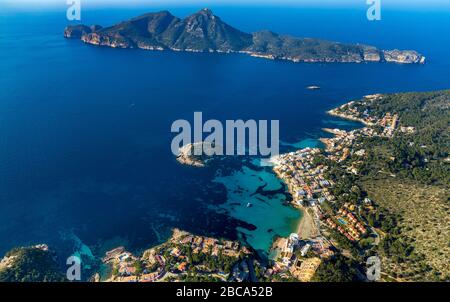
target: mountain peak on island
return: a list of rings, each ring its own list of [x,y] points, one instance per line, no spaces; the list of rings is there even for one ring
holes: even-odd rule
[[[375,47],[358,44],[354,45],[309,38],[298,38],[277,34],[267,30],[254,33],[246,33],[229,25],[213,14],[209,8],[205,8],[183,19],[174,16],[167,10],[142,15],[109,27],[77,25],[67,27],[64,32],[64,37],[79,39],[88,44],[118,48],[138,48],[150,50],[166,50],[204,52],[234,52],[245,53],[255,57],[286,60],[297,62],[348,62],[353,63],[370,62],[425,63],[425,57],[413,50],[380,50]]]
[[[197,18],[203,18],[207,20],[213,20],[220,17],[215,16],[213,12],[213,11],[208,8],[203,8],[197,12],[187,17],[186,19]]]
[[[210,16],[214,15],[213,14],[212,10],[208,8],[204,8],[202,9],[197,13],[204,14]]]
[[[204,18],[207,20],[211,20],[220,17],[215,16],[213,12],[213,11],[208,8],[203,8],[197,12],[190,15],[186,17],[186,20],[191,19],[200,18]]]
[[[205,8],[197,12],[186,17],[184,20],[187,23],[197,22],[202,23],[212,23],[210,24],[217,23],[221,23],[221,26],[228,25],[221,21],[219,17],[215,16],[211,10],[207,8]]]

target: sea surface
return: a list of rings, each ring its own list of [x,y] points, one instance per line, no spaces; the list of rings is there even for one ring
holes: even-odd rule
[[[203,54],[110,49],[85,45],[79,41],[63,39],[62,32],[67,23],[64,9],[0,9],[0,255],[16,246],[47,243],[63,258],[75,253],[92,262],[108,249],[122,245],[133,251],[138,251],[166,240],[173,226],[199,234],[243,240],[262,253],[267,253],[274,236],[285,236],[295,231],[302,213],[285,205],[288,196],[284,184],[266,167],[259,166],[256,158],[237,158],[202,169],[179,165],[170,151],[172,121],[179,119],[193,120],[193,111],[202,111],[204,119],[256,119],[279,120],[283,152],[318,144],[322,127],[342,127],[350,129],[359,125],[327,116],[324,111],[350,100],[374,93],[433,90],[450,88],[450,19],[447,11],[386,10],[381,21],[367,22],[364,8],[314,8],[232,7],[211,7],[223,20],[245,31],[265,29],[293,35],[369,44],[385,49],[415,49],[427,57],[426,65],[368,64],[298,64],[254,58],[237,54]],[[107,25],[150,11],[158,11],[159,6],[127,9],[88,8],[82,11],[83,23]],[[169,8],[173,14],[183,17],[202,7]],[[308,85],[319,85],[321,90],[306,90]]]

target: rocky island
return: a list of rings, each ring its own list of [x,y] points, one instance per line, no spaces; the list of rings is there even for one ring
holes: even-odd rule
[[[205,167],[209,160],[213,159],[215,144],[210,143],[206,142],[198,142],[184,145],[183,147],[179,148],[179,153],[176,159],[179,163],[196,167]],[[199,155],[195,155],[198,153]]]
[[[253,33],[246,33],[229,25],[216,16],[208,9],[203,9],[198,12],[183,19],[173,16],[170,12],[166,11],[145,14],[109,27],[78,25],[65,27],[64,35],[66,38],[79,39],[88,44],[118,48],[136,48],[148,50],[164,50],[198,52],[240,53],[268,59],[286,60],[294,62],[330,62],[351,63],[374,62],[388,62],[414,64],[425,64],[425,57],[414,50],[381,50],[371,46],[359,44],[347,44],[312,38],[298,38],[279,34],[269,31],[260,31]]]

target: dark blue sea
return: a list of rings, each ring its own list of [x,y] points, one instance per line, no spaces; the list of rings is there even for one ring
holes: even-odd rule
[[[200,234],[245,240],[257,250],[267,251],[273,236],[290,234],[302,214],[282,204],[288,197],[281,182],[266,168],[261,168],[250,160],[234,161],[222,166],[200,169],[180,165],[171,153],[171,123],[178,118],[192,120],[194,111],[202,111],[205,119],[280,120],[280,134],[285,150],[315,145],[323,127],[354,127],[358,125],[331,118],[324,113],[327,109],[367,94],[410,91],[423,91],[450,88],[450,19],[448,10],[384,9],[381,21],[368,22],[364,8],[236,7],[212,6],[214,13],[230,24],[248,32],[264,29],[302,37],[314,37],[345,42],[370,44],[385,49],[415,49],[427,57],[426,65],[368,64],[298,64],[254,58],[243,55],[203,54],[110,49],[84,45],[80,41],[64,39],[62,34],[67,22],[65,8],[25,8],[3,7],[0,3],[0,255],[13,247],[47,242],[64,258],[75,252],[87,258],[97,257],[110,248],[121,245],[136,251],[164,241],[173,226]],[[146,12],[159,10],[163,7],[115,8],[92,8],[82,10],[82,23],[108,25]],[[165,7],[180,18],[197,11],[202,7]],[[318,85],[323,89],[311,91],[305,88],[310,85]],[[251,208],[244,207],[250,200],[255,206]]]

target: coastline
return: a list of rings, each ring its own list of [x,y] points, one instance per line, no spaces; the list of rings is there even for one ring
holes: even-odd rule
[[[313,217],[308,208],[301,205],[291,203],[290,206],[297,209],[301,210],[301,215],[297,223],[296,233],[297,233],[300,239],[308,239],[313,238],[320,235],[320,226],[316,224],[316,222]],[[340,113],[336,112],[337,109],[346,106],[353,102],[351,101],[345,103],[338,107],[325,111],[328,115],[351,121],[359,122],[366,126],[373,126],[374,124],[363,119]],[[330,142],[330,138],[321,137],[317,139],[324,144],[324,147],[314,147],[324,151],[328,150],[332,147]],[[341,135],[341,129],[337,128],[323,128],[320,130],[331,134],[335,137]],[[278,178],[279,178],[287,185],[283,178],[275,171],[274,171]],[[293,197],[293,193],[289,188],[289,194]],[[372,96],[368,95],[370,96],[365,96],[365,98],[372,98]],[[273,245],[277,244],[275,239],[274,239]],[[301,148],[295,151],[299,151],[305,148]],[[373,96],[378,98],[378,94]]]
[[[296,204],[289,203],[289,206],[300,211],[300,216],[296,223],[295,233],[299,236],[300,239],[306,239],[315,237],[320,234],[319,230],[319,226],[317,226],[312,215],[306,207]],[[287,185],[282,177],[275,173],[279,179]],[[276,238],[274,238],[272,244],[272,250],[276,242]],[[289,189],[289,194],[293,197],[293,193]]]
[[[120,23],[120,27],[115,26],[105,27],[98,25],[89,26],[81,24],[67,26],[64,30],[64,38],[78,39],[87,44],[116,48],[131,49],[135,48],[147,50],[165,50],[191,52],[242,53],[253,57],[274,60],[283,60],[298,63],[372,63],[425,64],[425,56],[414,50],[400,50],[396,49],[386,50],[379,49],[374,46],[358,44],[350,44],[313,38],[294,37],[265,30],[250,33],[244,32],[224,22],[209,9],[205,8],[182,19],[175,17],[168,11],[148,13]],[[220,29],[224,38],[218,38],[215,33]],[[203,34],[197,37],[191,33],[199,31]],[[147,39],[146,33],[151,33],[152,39]],[[317,90],[319,86],[309,86]],[[157,27],[161,30],[153,30]]]
[[[359,122],[365,125],[366,126],[373,126],[374,124],[363,119],[359,118],[336,112],[337,107],[334,109],[333,109],[326,111],[326,113],[332,116],[338,117],[343,119],[348,120]],[[339,108],[348,104],[352,102],[348,102],[339,107],[337,108]]]
[[[302,213],[302,215],[299,220],[297,228],[297,233],[300,239],[306,239],[314,237],[318,235],[318,230],[313,218],[307,209],[303,207],[299,207]]]
[[[189,268],[192,268],[194,261],[200,261],[201,265],[205,270],[198,273],[207,281],[225,281],[229,278],[239,281],[247,280],[252,282],[252,276],[248,273],[245,275],[236,273],[236,269],[232,267],[225,267],[226,259],[223,266],[224,271],[218,273],[215,266],[211,268],[209,262],[198,258],[192,258],[192,255],[202,255],[212,257],[217,257],[221,255],[229,261],[239,261],[240,258],[253,257],[255,253],[239,241],[228,240],[221,238],[210,237],[198,235],[173,227],[171,236],[164,242],[158,245],[150,247],[141,252],[134,254],[128,251],[122,246],[118,247],[106,252],[102,260],[103,265],[110,267],[111,271],[103,280],[98,272],[91,278],[92,281],[99,282],[154,282],[177,281],[189,281]],[[257,261],[255,265],[260,265]]]

